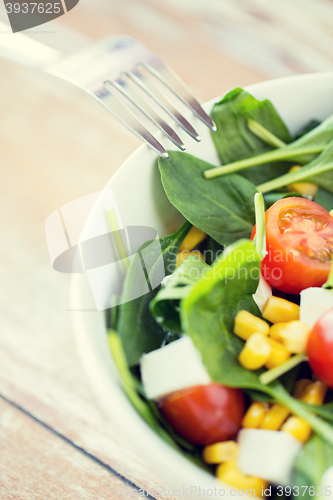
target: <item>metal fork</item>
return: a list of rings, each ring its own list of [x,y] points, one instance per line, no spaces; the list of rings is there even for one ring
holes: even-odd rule
[[[96,100],[117,119],[156,152],[159,156],[168,157],[166,150],[148,129],[149,123],[154,125],[174,144],[181,150],[185,150],[185,145],[172,127],[167,122],[170,118],[195,140],[200,141],[198,133],[178,109],[181,102],[186,106],[206,125],[215,132],[216,126],[178,76],[155,54],[140,42],[128,37],[115,37],[103,39],[81,50],[65,56],[40,42],[20,33],[4,35],[3,31],[0,40],[0,54],[20,62],[38,67],[44,72],[64,80],[80,88]],[[0,22],[0,29],[8,26]]]

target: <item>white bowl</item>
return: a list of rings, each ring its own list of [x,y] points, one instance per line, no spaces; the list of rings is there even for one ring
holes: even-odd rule
[[[124,432],[143,457],[147,459],[163,481],[167,482],[174,491],[175,496],[180,496],[176,489],[190,488],[192,500],[201,499],[204,493],[199,494],[199,487],[206,492],[206,496],[219,497],[223,494],[220,490],[224,488],[226,497],[230,487],[219,482],[212,476],[199,468],[179,454],[158,437],[134,410],[121,389],[117,372],[108,348],[104,316],[104,312],[83,311],[91,298],[91,292],[83,275],[73,275],[72,284],[72,301],[74,328],[80,354],[94,391],[104,411]],[[143,144],[120,168],[107,185],[113,189],[124,226],[146,225],[155,228],[160,236],[168,234],[178,227],[182,219],[180,215],[169,203],[163,191],[160,181],[155,154]],[[267,98],[272,101],[292,133],[296,132],[312,118],[322,120],[333,113],[333,73],[320,73],[273,80],[249,86],[245,89],[259,99]],[[216,165],[219,163],[208,129],[192,116],[191,120],[203,140],[197,144],[177,129],[187,146],[187,152]],[[109,298],[110,291],[119,289],[119,283],[113,280],[108,289],[103,289],[103,293]],[[203,105],[208,113],[217,98]],[[102,201],[100,196],[93,209],[96,215]],[[87,224],[92,224],[93,218],[89,217]],[[173,149],[169,144],[163,143],[168,149]]]

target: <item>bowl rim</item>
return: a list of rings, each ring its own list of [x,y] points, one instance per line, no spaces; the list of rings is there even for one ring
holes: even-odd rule
[[[70,295],[74,333],[79,354],[94,393],[105,412],[126,435],[135,446],[136,450],[142,453],[148,461],[158,464],[158,469],[164,468],[165,472],[164,478],[178,485],[190,485],[194,478],[200,487],[207,490],[216,487],[230,492],[233,488],[223,483],[207,472],[203,470],[173,449],[156,434],[141,417],[131,405],[121,387],[119,378],[109,351],[106,336],[104,340],[100,339],[100,343],[104,344],[105,354],[98,353],[94,344],[92,332],[87,326],[85,320],[85,313],[78,311],[82,304],[82,282],[79,275],[73,274],[71,280],[71,286]],[[264,81],[244,87],[249,92],[269,89],[284,84],[328,79],[333,81],[333,72],[323,72],[291,76]],[[103,189],[108,189],[119,176],[148,149],[146,145],[142,143],[117,170]],[[203,104],[204,109],[210,111],[212,105],[229,92],[229,90],[222,95],[212,99]],[[117,402],[117,408],[109,402],[111,398],[106,398],[109,393]],[[133,427],[127,428],[128,422],[135,423]],[[105,355],[108,349],[109,355]],[[158,138],[161,133],[157,133]],[[191,498],[196,498],[194,494]]]

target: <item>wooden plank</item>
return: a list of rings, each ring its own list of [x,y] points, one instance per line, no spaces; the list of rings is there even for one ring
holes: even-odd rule
[[[96,500],[124,499],[125,494],[129,492],[129,486],[120,478],[116,476],[89,457],[81,453],[72,446],[59,438],[30,418],[0,399],[1,476],[0,481],[0,495],[2,500],[60,500]],[[131,498],[143,498],[138,489],[137,493],[131,486]]]
[[[82,26],[86,26],[86,33],[93,38],[121,33],[138,38],[149,45],[177,71],[197,93],[199,97],[205,100],[221,93],[221,88],[248,84],[261,79],[285,76],[293,74],[320,71],[331,71],[333,62],[333,42],[331,34],[333,27],[333,0],[273,0],[269,2],[265,0],[195,0],[166,0],[162,3],[157,0],[127,0],[125,4],[112,0],[96,0],[93,10],[88,4],[84,4],[75,12],[69,13],[61,22],[82,32]],[[212,94],[208,93],[210,87],[214,89]]]

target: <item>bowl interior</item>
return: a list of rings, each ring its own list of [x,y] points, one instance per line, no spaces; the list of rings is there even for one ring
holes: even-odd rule
[[[192,487],[192,498],[200,498],[194,488],[199,486],[208,490],[222,484],[216,482],[215,478],[200,469],[168,446],[149,428],[132,407],[121,389],[117,373],[108,348],[103,308],[108,307],[111,294],[120,292],[123,276],[122,268],[119,261],[100,268],[93,278],[86,275],[73,275],[71,291],[74,328],[80,353],[94,391],[101,405],[107,413],[127,435],[143,456],[147,458],[163,480],[168,481],[172,488]],[[143,145],[126,161],[109,182],[105,189],[111,189],[124,226],[148,226],[156,229],[159,236],[163,236],[172,232],[181,224],[182,217],[168,201],[161,185],[155,154]],[[312,118],[322,120],[333,113],[333,73],[322,73],[274,80],[250,86],[245,89],[259,99],[267,98],[272,101],[292,133],[295,133]],[[197,144],[177,128],[177,132],[187,146],[187,152],[215,165],[220,164],[208,129],[192,116],[191,121],[203,140]],[[89,235],[97,222],[103,219],[106,231],[105,213],[106,205],[102,193],[95,204],[85,226],[84,233]],[[209,112],[216,98],[204,105],[205,110]],[[160,135],[158,139],[169,149],[176,149],[167,144]],[[95,294],[98,289],[97,312]],[[230,487],[222,485],[226,492]],[[94,283],[92,289],[88,282]]]

